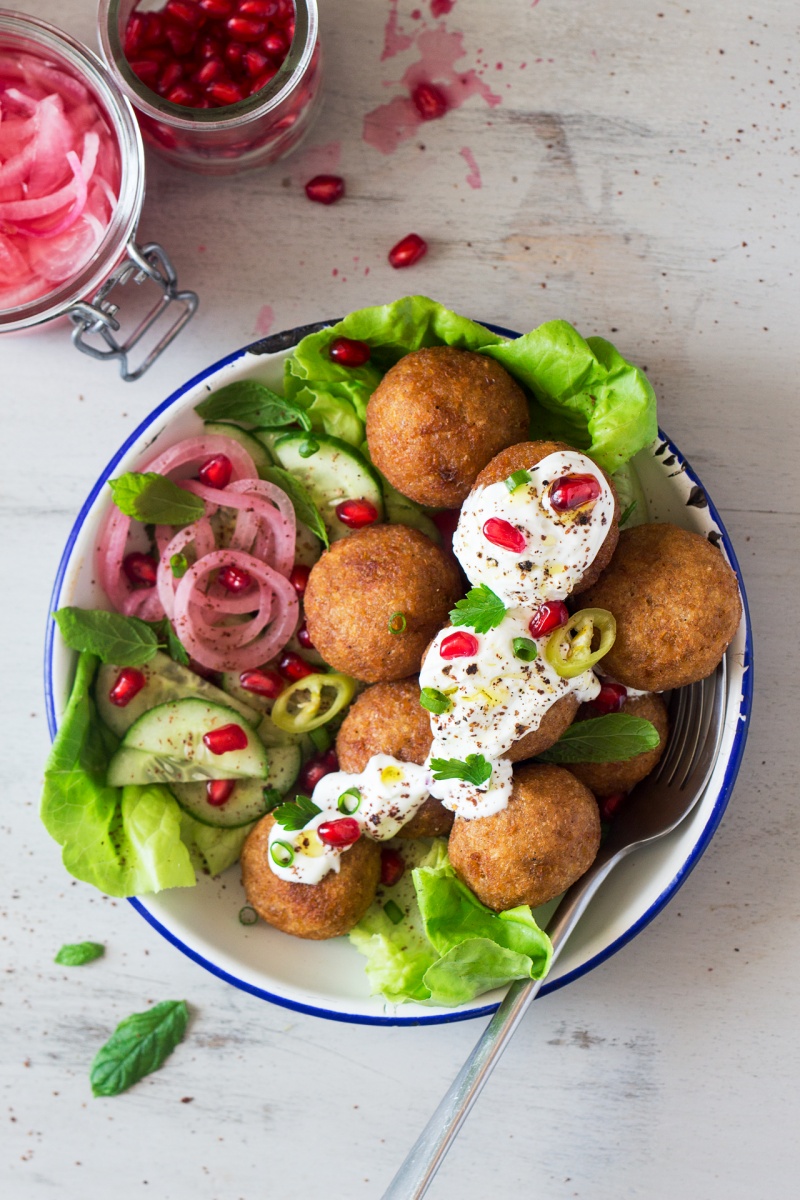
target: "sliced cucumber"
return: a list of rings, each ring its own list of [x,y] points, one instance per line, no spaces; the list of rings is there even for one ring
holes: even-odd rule
[[[366,499],[375,506],[380,521],[383,517],[384,507],[380,476],[357,449],[340,439],[314,431],[313,436],[320,448],[308,458],[302,457],[299,450],[308,437],[306,433],[291,433],[277,439],[272,449],[281,466],[290,471],[306,486],[319,510],[332,541],[347,536],[353,531],[336,518],[335,507],[345,499]]]
[[[122,745],[113,756],[109,764],[106,783],[112,787],[124,787],[130,785],[144,785],[152,783],[189,783],[229,777],[225,771],[216,771],[200,763],[127,747]]]
[[[262,450],[267,454],[269,461],[269,465],[275,464],[280,465],[279,461],[274,454],[274,446],[277,440],[286,435],[286,427],[260,427],[250,431],[252,437],[262,446]]]
[[[250,455],[260,476],[264,469],[272,465],[272,458],[266,449],[263,443],[250,433],[232,423],[221,421],[223,422],[205,422],[205,428],[208,433],[227,437],[239,443]]]
[[[193,697],[224,705],[234,709],[251,725],[257,725],[261,714],[238,694],[232,697],[160,651],[149,662],[139,667],[146,680],[145,686],[123,708],[110,703],[109,694],[115,683],[121,668],[110,664],[100,665],[95,683],[95,696],[99,714],[104,723],[120,737],[147,711],[168,702]]]
[[[163,704],[143,714],[126,733],[121,749],[133,749],[147,752],[154,756],[196,767],[202,774],[194,778],[266,778],[268,770],[266,750],[255,732],[232,707],[190,698]],[[214,753],[205,745],[204,738],[230,724],[237,725],[245,735],[246,743],[243,748]]]
[[[276,793],[282,796],[291,788],[298,776],[302,758],[299,747],[294,744],[272,747],[269,755],[270,765],[266,780],[247,779],[237,780],[229,798],[223,805],[215,806],[208,803],[206,784],[201,782],[171,784],[171,789],[180,806],[192,816],[203,824],[225,828],[234,828],[249,824],[261,817],[275,806]]]

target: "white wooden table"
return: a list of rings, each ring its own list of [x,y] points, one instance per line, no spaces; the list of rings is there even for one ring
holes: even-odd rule
[[[423,0],[402,0],[394,36],[391,0],[322,0],[327,75],[325,108],[305,151],[270,170],[227,180],[204,180],[151,161],[142,236],[162,240],[201,302],[199,313],[163,362],[134,386],[73,351],[63,328],[0,341],[4,660],[0,744],[2,763],[3,1193],[15,1199],[295,1200],[377,1198],[480,1031],[478,1022],[413,1030],[333,1024],[274,1007],[224,985],[172,949],[129,908],[69,879],[36,816],[41,768],[48,744],[41,686],[42,643],[51,583],[67,530],[98,471],[138,420],[187,376],[257,335],[420,290],[474,316],[523,330],[556,315],[611,339],[646,368],[659,393],[662,423],[691,458],[722,511],[742,561],[754,615],[758,701],[739,783],[714,843],[675,900],[640,937],[599,970],[535,1005],[432,1189],[431,1197],[743,1200],[798,1194],[798,987],[800,976],[797,789],[798,403],[798,34],[795,6],[779,0],[711,0],[685,8],[684,0],[460,0],[436,22]],[[443,24],[477,90],[462,106],[385,153],[363,140],[365,116],[403,92],[397,81],[426,52],[419,31]],[[93,1054],[120,1018],[153,999],[187,997],[194,1014],[189,1036],[164,1069],[117,1099],[92,1100],[86,1075]],[[93,6],[85,0],[24,0],[21,6],[95,45]],[[348,198],[330,210],[307,204],[301,184],[320,168],[336,166],[348,180]],[[62,942],[88,938],[107,943],[106,959],[81,970],[58,969],[51,960]],[[412,229],[430,241],[429,257],[402,275],[387,266],[387,248]]]

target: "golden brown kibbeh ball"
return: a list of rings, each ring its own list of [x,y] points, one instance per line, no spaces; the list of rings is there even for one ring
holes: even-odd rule
[[[402,762],[424,763],[433,741],[429,714],[419,703],[419,680],[414,678],[373,685],[360,695],[350,709],[338,733],[336,747],[340,768],[348,773],[359,773],[365,769],[370,758],[381,753],[390,755]],[[443,807],[439,801],[429,796],[396,836],[403,838],[446,836],[452,826],[454,814]]]
[[[543,459],[556,452],[576,449],[565,443],[554,441],[530,441],[511,446],[501,452],[480,472],[474,486],[486,486],[504,481],[516,471],[530,469],[535,466]],[[578,586],[573,589],[573,595],[583,591],[594,583],[611,560],[619,538],[619,504],[615,488],[609,474],[602,472],[614,495],[614,514],[610,528],[593,562],[584,574]]]
[[[742,609],[736,577],[720,551],[704,537],[671,524],[646,524],[622,532],[612,563],[582,598],[584,605],[610,610],[617,621],[616,641],[603,660],[603,669],[624,685],[646,691],[662,691],[687,685],[710,675],[721,660],[738,627]]]
[[[398,523],[371,526],[333,543],[311,570],[304,599],[306,617],[310,639],[323,659],[333,668],[369,683],[401,679],[418,672],[426,645],[448,619],[449,612],[464,591],[456,562],[421,532]],[[396,614],[402,614],[406,627],[399,633],[391,633],[388,622]]]
[[[590,868],[600,845],[600,821],[597,804],[591,792],[563,767],[546,764],[526,764],[515,769],[511,797],[507,808],[489,817],[470,820],[457,817],[450,836],[448,848],[450,860],[459,878],[489,907],[498,911],[524,904],[536,907],[559,895]]]
[[[420,504],[451,509],[462,504],[481,469],[502,449],[528,436],[529,412],[524,391],[502,366],[487,356],[446,346],[411,351],[389,370],[369,400],[367,411],[367,439],[373,463],[399,492]]]
[[[280,878],[272,871],[269,861],[269,834],[275,819],[269,813],[253,828],[244,844],[241,859],[242,875],[247,901],[267,923],[288,934],[307,939],[322,940],[347,934],[361,918],[374,899],[380,876],[380,850],[376,843],[363,836],[341,856],[339,872],[330,871],[317,885],[289,882]]]
[[[619,792],[627,792],[653,771],[662,756],[666,743],[669,725],[666,706],[661,698],[653,694],[640,697],[634,697],[625,701],[620,711],[623,714],[648,720],[653,724],[659,736],[659,745],[654,749],[637,755],[625,761],[601,763],[570,763],[568,769],[599,798]],[[581,705],[577,720],[581,721],[593,718],[597,715],[591,704]]]

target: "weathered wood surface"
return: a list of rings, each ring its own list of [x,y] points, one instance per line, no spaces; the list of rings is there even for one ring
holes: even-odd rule
[[[41,687],[41,648],[52,576],[73,517],[100,468],[139,419],[186,377],[254,336],[418,290],[473,315],[520,329],[557,315],[612,340],[646,367],[660,394],[662,423],[689,456],[720,507],[744,566],[757,634],[758,703],[739,784],[718,835],[679,895],[649,929],[603,968],[535,1005],[431,1191],[431,1197],[512,1196],[729,1200],[797,1194],[797,1174],[798,831],[796,794],[798,530],[798,162],[796,9],[780,0],[720,0],[687,8],[670,0],[508,0],[503,5],[461,0],[435,22],[428,3],[400,2],[398,33],[439,27],[464,37],[458,71],[480,70],[474,82],[501,98],[494,107],[479,93],[387,154],[363,141],[364,116],[403,92],[396,82],[420,55],[420,39],[381,62],[390,0],[322,0],[328,83],[324,111],[304,152],[274,169],[239,178],[205,181],[151,161],[142,236],[162,240],[202,302],[199,314],[163,363],[133,387],[72,351],[64,327],[0,341],[3,545],[2,831],[4,1194],[15,1199],[236,1200],[377,1197],[480,1031],[477,1023],[421,1029],[377,1029],[329,1023],[272,1007],[216,981],[164,943],[130,908],[69,880],[36,817],[40,771],[47,744]],[[163,1070],[118,1099],[91,1100],[86,1073],[93,1053],[121,1017],[152,999],[186,996],[194,1012],[190,1035]],[[22,6],[94,44],[94,7],[80,0],[27,0]],[[348,199],[330,210],[309,206],[300,186],[317,168],[337,165],[348,181]],[[60,943],[83,937],[107,942],[107,958],[81,970],[57,969],[51,960]],[[400,276],[385,263],[386,249],[412,228],[432,244],[424,263]]]

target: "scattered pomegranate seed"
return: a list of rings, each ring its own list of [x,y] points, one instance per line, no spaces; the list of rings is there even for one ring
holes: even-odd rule
[[[206,795],[207,803],[214,807],[222,807],[230,798],[235,787],[235,780],[225,779],[221,780],[208,780],[206,786]]]
[[[569,619],[569,613],[565,604],[560,601],[553,601],[542,604],[533,615],[529,623],[529,631],[534,638],[541,637],[566,624]]]
[[[278,666],[278,670],[283,677],[294,682],[302,679],[311,674],[316,673],[316,668],[310,664],[294,651],[286,651],[281,657]]]
[[[297,639],[299,644],[305,649],[315,649],[309,633],[306,620],[305,622],[304,620],[297,630]]]
[[[627,797],[627,793],[623,792],[616,792],[608,796],[601,798],[599,802],[600,808],[600,816],[603,821],[611,821],[617,813]]]
[[[325,754],[314,756],[305,763],[298,776],[297,785],[302,792],[311,794],[319,781],[325,776],[339,769],[338,759],[334,751],[327,751]]]
[[[450,660],[465,657],[473,657],[478,654],[479,646],[478,638],[471,634],[460,630],[446,636],[441,642],[439,651],[442,658]]]
[[[327,845],[335,847],[346,847],[351,845],[359,839],[362,832],[358,823],[353,817],[345,817],[322,823],[317,827],[316,831],[321,841]]]
[[[393,267],[397,269],[408,267],[415,264],[427,253],[428,247],[426,242],[418,234],[411,233],[402,239],[389,251],[388,260]]]
[[[447,99],[440,89],[432,84],[422,82],[412,92],[412,101],[423,120],[432,120],[442,117],[447,111],[449,107]]]
[[[285,683],[282,677],[274,669],[249,669],[239,675],[239,684],[245,690],[270,699],[276,699],[284,689]]]
[[[146,678],[142,671],[127,666],[121,670],[108,694],[109,701],[117,707],[126,707],[131,700],[146,686]]]
[[[357,530],[372,524],[378,520],[378,511],[372,503],[364,499],[346,500],[336,506],[335,513],[338,519],[349,528]]]
[[[549,497],[552,508],[557,512],[561,513],[573,511],[597,500],[601,494],[602,490],[599,480],[593,475],[566,475],[552,483],[549,489]]]
[[[452,546],[453,536],[457,527],[458,521],[460,514],[460,509],[445,509],[433,515],[432,519],[438,530],[441,536],[443,549],[451,550]]]
[[[229,565],[220,570],[217,578],[219,583],[228,591],[234,594],[240,594],[245,592],[253,585],[253,579],[249,572],[234,565]]]
[[[123,559],[122,566],[124,573],[132,585],[150,587],[155,585],[157,576],[157,561],[151,556],[141,552],[132,552]]]
[[[248,735],[239,724],[231,723],[210,731],[203,735],[203,743],[212,754],[219,755],[230,752],[245,749],[248,744]]]
[[[383,848],[381,852],[380,875],[380,882],[383,886],[390,887],[394,886],[404,874],[406,865],[402,856],[397,850],[390,848]]]
[[[330,359],[340,365],[353,368],[362,366],[368,362],[371,356],[371,347],[365,342],[344,337],[338,337],[331,342],[328,351]]]
[[[345,180],[340,176],[328,174],[319,174],[306,183],[305,190],[307,197],[312,201],[326,205],[330,205],[341,199],[345,192]]]
[[[504,519],[492,517],[487,520],[483,527],[483,535],[490,543],[520,555],[525,551],[527,544],[524,534],[512,524]]]
[[[230,481],[233,473],[233,465],[230,459],[224,454],[220,454],[211,457],[204,462],[199,469],[198,478],[206,486],[218,489],[224,489]]]
[[[306,589],[310,573],[310,568],[302,564],[295,564],[289,576],[289,581],[294,588],[298,596],[302,598]]]
[[[604,683],[601,687],[600,691],[591,704],[592,709],[600,715],[605,715],[620,711],[627,698],[627,689],[622,685],[614,683]]]

